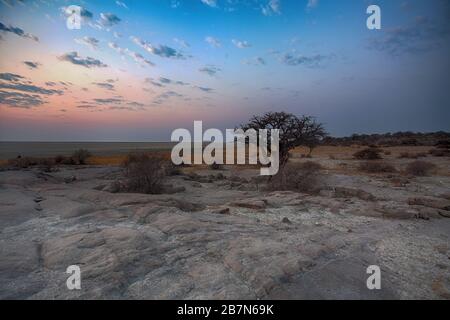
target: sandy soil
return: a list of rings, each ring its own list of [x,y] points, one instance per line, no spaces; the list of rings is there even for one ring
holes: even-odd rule
[[[116,299],[360,299],[450,299],[450,162],[448,158],[426,158],[438,166],[438,170],[430,177],[410,177],[400,173],[367,175],[358,171],[358,161],[350,159],[352,148],[346,150],[334,148],[315,152],[312,161],[320,162],[325,168],[321,174],[323,187],[319,194],[310,195],[287,191],[266,191],[256,169],[226,167],[220,171],[212,171],[206,168],[187,168],[184,175],[170,177],[168,181],[178,193],[155,195],[109,193],[111,183],[121,176],[120,168],[115,166],[83,166],[60,167],[57,172],[45,173],[35,169],[0,171],[0,298],[31,299],[111,298]],[[73,264],[81,266],[82,289],[70,291],[66,286],[66,268]],[[382,290],[368,290],[366,285],[368,265],[379,265],[382,271]],[[399,169],[404,168],[412,159],[398,159],[396,153],[403,150],[393,150],[387,159]],[[298,151],[291,161],[305,161]]]

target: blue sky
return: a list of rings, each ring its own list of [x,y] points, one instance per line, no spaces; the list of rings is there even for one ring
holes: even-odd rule
[[[135,140],[142,141],[169,140],[171,130],[181,127],[191,127],[194,120],[203,120],[206,127],[232,128],[253,115],[271,111],[285,111],[316,116],[333,135],[409,130],[414,131],[450,130],[449,56],[450,16],[450,0],[399,0],[379,1],[351,0],[216,0],[88,1],[0,0],[0,140]],[[86,14],[80,30],[67,30],[64,8],[70,5],[81,6]],[[368,30],[366,26],[366,8],[371,4],[379,4],[382,14],[382,30]]]

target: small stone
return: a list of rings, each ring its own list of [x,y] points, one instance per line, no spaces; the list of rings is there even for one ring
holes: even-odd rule
[[[282,223],[291,224],[293,223],[286,217],[285,216],[282,220]]]
[[[70,183],[75,181],[78,179],[74,176],[71,176],[64,178],[64,182],[66,183]]]
[[[220,210],[216,213],[221,214],[230,214],[230,208],[224,208]]]

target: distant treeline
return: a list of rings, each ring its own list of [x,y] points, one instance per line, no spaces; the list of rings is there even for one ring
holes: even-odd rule
[[[349,137],[327,137],[322,141],[322,145],[342,146],[359,145],[363,145],[368,146],[372,145],[381,146],[433,146],[444,145],[448,146],[450,143],[450,132],[438,131],[440,132],[428,133],[403,132],[380,134],[354,134]]]

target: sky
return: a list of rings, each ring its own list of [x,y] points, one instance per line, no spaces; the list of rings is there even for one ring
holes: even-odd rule
[[[193,130],[193,120],[203,120],[203,128],[234,128],[251,117],[271,111],[283,111],[316,117],[333,137],[359,133],[378,133],[402,131],[450,131],[450,0],[394,0],[378,1],[356,0],[126,0],[79,1],[71,0],[0,0],[0,141],[169,141],[171,132],[179,127]],[[366,25],[367,7],[373,3],[381,8],[381,30],[369,30]],[[81,8],[81,24],[79,29],[68,28],[67,21],[72,4]]]

